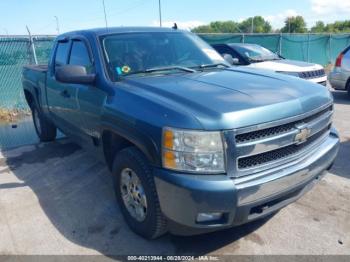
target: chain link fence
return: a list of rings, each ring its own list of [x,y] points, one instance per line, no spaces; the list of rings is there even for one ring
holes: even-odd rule
[[[30,42],[28,37],[0,37],[0,150],[26,144],[38,143],[38,139],[34,130],[34,127],[30,117],[30,112],[25,100],[21,82],[22,68],[24,65],[34,63],[34,58]],[[38,63],[47,63],[53,42],[53,37],[33,37],[33,42],[35,47]]]
[[[23,37],[1,37],[0,42],[0,109],[12,110],[13,109],[26,109],[27,107],[24,99],[24,95],[22,91],[21,82],[22,68],[24,65],[33,63],[33,55],[31,49],[29,38]],[[33,40],[36,51],[37,57],[39,63],[47,63],[53,42],[53,37],[34,37]]]

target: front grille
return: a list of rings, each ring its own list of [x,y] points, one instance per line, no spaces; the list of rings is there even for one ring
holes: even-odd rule
[[[307,79],[309,79],[321,77],[326,75],[324,69],[319,69],[321,70],[316,70],[304,72],[300,72],[298,73],[300,78]]]
[[[328,112],[333,110],[333,106],[330,106],[325,109],[315,114],[301,120],[296,121],[282,125],[274,127],[264,129],[247,133],[236,135],[235,139],[237,144],[242,143],[250,142],[263,139],[266,138],[271,137],[292,131],[295,127],[298,124],[310,122],[315,119]]]
[[[236,137],[236,142],[237,144],[247,142],[249,142],[269,137],[285,133],[292,130],[295,126],[295,124],[294,123],[291,123],[287,124],[275,127],[265,129],[257,131],[247,133],[238,135]]]
[[[275,150],[260,154],[252,156],[241,158],[238,161],[238,168],[241,169],[250,168],[259,165],[266,164],[273,161],[277,160],[281,160],[291,155],[297,154],[299,152],[314,142],[325,134],[329,130],[330,126],[329,126],[308,139],[307,141],[301,144],[295,144],[291,145]]]
[[[315,147],[308,145],[315,144],[328,133],[332,123],[333,105],[325,107],[317,112],[310,115],[298,118],[288,122],[280,120],[280,125],[271,123],[266,125],[266,128],[252,131],[237,130],[234,137],[236,146],[235,150],[236,176],[241,176],[249,174],[273,167],[274,162],[281,164],[291,161],[297,156],[301,156],[308,153],[310,149]]]

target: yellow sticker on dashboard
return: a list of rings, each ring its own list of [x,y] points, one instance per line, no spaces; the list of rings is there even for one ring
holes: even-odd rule
[[[125,73],[129,73],[131,70],[132,69],[128,66],[123,66],[122,68],[122,72]]]

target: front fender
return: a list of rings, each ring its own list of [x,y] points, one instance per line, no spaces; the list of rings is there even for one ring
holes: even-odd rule
[[[127,140],[131,143],[135,145],[139,150],[141,150],[150,162],[151,165],[156,166],[160,166],[161,164],[160,155],[160,151],[156,143],[151,136],[140,130],[133,125],[128,124],[125,122],[121,123],[120,121],[109,121],[103,120],[101,126],[101,133],[107,130],[112,132]]]

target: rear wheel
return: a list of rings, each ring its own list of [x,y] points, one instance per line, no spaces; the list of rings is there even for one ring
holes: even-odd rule
[[[40,139],[40,141],[46,142],[55,140],[57,133],[57,129],[53,124],[43,117],[39,110],[35,107],[36,106],[32,107],[32,115],[35,128],[37,134]]]
[[[125,219],[130,228],[136,233],[148,239],[154,239],[166,233],[167,229],[167,225],[166,220],[160,209],[159,201],[155,187],[152,171],[147,160],[142,153],[136,147],[129,147],[119,152],[115,158],[112,170],[115,190],[117,199],[122,212]]]

